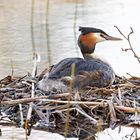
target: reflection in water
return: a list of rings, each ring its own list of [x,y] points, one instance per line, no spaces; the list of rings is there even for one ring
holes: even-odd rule
[[[34,38],[34,6],[35,2],[36,1],[32,0],[31,9],[31,26],[30,24],[31,28],[31,36],[32,46],[32,50],[33,56],[35,54],[36,50]]]
[[[140,52],[138,46],[140,43],[138,37],[140,33],[139,25],[140,23],[136,15],[140,12],[139,5],[140,1],[118,0],[117,1],[107,0],[106,2],[89,0],[67,0],[56,0],[52,1],[48,0],[30,0],[25,0],[19,3],[19,1],[15,0],[7,1],[9,0],[1,0],[0,7],[0,69],[1,67],[0,76],[1,78],[11,73],[11,59],[13,62],[14,68],[14,75],[23,75],[32,70],[32,57],[33,51],[37,51],[41,56],[41,61],[38,65],[39,71],[42,71],[47,65],[56,63],[64,58],[69,57],[81,56],[79,49],[76,46],[77,38],[76,34],[79,34],[77,30],[79,26],[90,26],[97,27],[101,28],[110,34],[118,36],[119,34],[113,26],[118,25],[125,33],[129,32],[129,26],[133,27],[135,33],[132,38],[132,42],[135,49],[138,53]],[[109,42],[100,44],[100,47],[96,47],[96,53],[105,58],[110,62],[117,74],[124,75],[128,72],[133,75],[140,75],[138,69],[140,69],[140,66],[130,52],[125,53],[121,51],[121,48],[125,48],[129,45],[124,40],[123,42],[113,43]],[[124,68],[124,66],[127,62],[127,64]],[[29,33],[32,32],[32,35]]]
[[[47,46],[47,50],[48,62],[49,66],[52,62],[51,61],[51,57],[50,53],[51,55],[50,41],[49,28],[49,1],[51,0],[46,0],[46,36]]]
[[[11,127],[2,126],[2,127],[0,126],[2,130],[2,136],[0,136],[0,140],[26,140],[25,131],[23,128],[19,128]],[[32,130],[31,134],[28,139],[29,140],[64,140],[66,139],[62,136],[58,134],[54,133],[49,133],[44,131]],[[77,140],[76,138],[72,140]],[[66,140],[68,140],[67,138]]]
[[[73,9],[75,9],[74,16],[74,25],[73,26],[74,34],[75,48],[76,51],[78,56],[79,56],[78,53],[77,39],[77,31],[76,33],[77,27],[76,29],[77,25],[78,11],[78,0],[76,0],[75,4],[75,8]]]

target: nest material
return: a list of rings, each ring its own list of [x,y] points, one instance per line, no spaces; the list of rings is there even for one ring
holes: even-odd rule
[[[114,128],[118,125],[135,126],[140,127],[140,78],[136,77],[132,77],[129,79],[117,77],[115,82],[112,87],[104,88],[94,88],[89,87],[85,90],[74,93],[70,96],[70,93],[61,93],[57,91],[44,92],[38,89],[35,89],[35,97],[31,98],[32,83],[37,83],[38,78],[32,78],[30,74],[23,77],[13,78],[10,75],[0,81],[1,85],[0,92],[1,114],[1,120],[8,117],[11,123],[20,126],[21,122],[22,115],[23,113],[23,123],[26,120],[27,114],[29,108],[29,104],[32,105],[32,114],[30,120],[28,120],[28,124],[31,126],[27,129],[34,127],[34,128],[48,131],[58,133],[64,135],[64,133],[68,137],[74,136],[82,139],[88,135],[92,135],[100,131],[110,127]],[[22,108],[18,106],[22,104]]]

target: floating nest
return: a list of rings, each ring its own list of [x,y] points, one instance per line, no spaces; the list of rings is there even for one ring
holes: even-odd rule
[[[33,78],[29,73],[28,75],[21,77],[14,78],[10,76],[5,77],[4,79],[0,80],[0,91],[1,119],[0,124],[11,124],[24,127],[27,131],[27,135],[31,135],[30,134],[32,128],[37,129],[58,133],[65,136],[70,137],[79,137],[81,140],[88,136],[96,134],[98,132],[110,127],[113,129],[119,125],[138,127],[140,126],[140,77],[132,77],[128,79],[124,77],[120,77],[116,76],[116,79],[114,83],[111,87],[103,88],[99,88],[89,87],[76,93],[62,93],[55,90],[48,92],[44,92],[38,89],[34,88],[38,81],[38,77]],[[30,98],[32,93],[34,93],[34,97]]]

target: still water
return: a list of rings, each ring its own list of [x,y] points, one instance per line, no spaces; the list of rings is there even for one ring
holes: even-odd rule
[[[140,13],[140,0],[134,0],[133,1],[127,0],[26,0],[22,1],[16,0],[1,0],[0,3],[0,78],[4,77],[11,73],[11,69],[14,68],[14,76],[23,75],[27,73],[32,71],[32,64],[33,66],[32,58],[34,49],[41,57],[41,62],[38,63],[38,69],[40,73],[43,69],[50,64],[53,64],[67,57],[74,57],[78,56],[81,57],[79,50],[75,41],[75,37],[79,35],[78,28],[80,26],[88,26],[97,27],[102,29],[109,34],[115,36],[122,37],[113,25],[117,25],[127,36],[130,30],[130,26],[134,28],[134,33],[131,37],[131,41],[134,48],[137,54],[140,54],[140,50],[139,47],[140,41],[139,37],[140,33],[140,27],[139,29],[140,22],[138,14]],[[140,65],[137,61],[133,56],[132,52],[124,52],[120,49],[130,47],[125,39],[123,41],[115,42],[103,42],[97,45],[95,53],[103,58],[109,62],[112,66],[117,74],[122,75],[126,75],[127,72],[133,75],[140,75],[139,68],[140,70]]]
[[[114,27],[116,24],[127,36],[130,31],[130,25],[133,29],[134,33],[131,37],[131,41],[135,51],[140,57],[140,38],[139,40],[140,32],[140,22],[139,18],[140,8],[140,0],[72,0],[26,0],[22,1],[16,0],[0,0],[0,78],[3,78],[11,73],[13,66],[14,72],[14,76],[23,76],[28,72],[32,72],[33,63],[32,59],[34,50],[41,56],[41,60],[38,64],[38,72],[40,72],[46,67],[51,64],[54,64],[67,57],[82,57],[78,48],[76,41],[76,39],[79,33],[77,28],[80,26],[86,26],[97,27],[102,29],[109,34],[113,36],[122,37],[118,31]],[[140,76],[140,65],[136,59],[133,55],[131,51],[124,52],[120,49],[130,47],[125,39],[123,41],[115,42],[103,42],[98,44],[96,48],[95,53],[103,58],[111,64],[115,71],[119,75],[126,75],[126,73],[137,76]]]

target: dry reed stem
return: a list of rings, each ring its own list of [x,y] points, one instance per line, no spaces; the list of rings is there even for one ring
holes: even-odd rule
[[[109,111],[110,117],[112,122],[117,122],[117,119],[114,107],[112,102],[110,100],[108,101],[107,102],[109,106]]]
[[[9,101],[3,101],[2,100],[1,105],[8,106],[13,106],[18,104],[20,103],[24,104],[22,103],[26,103],[38,101],[44,101],[50,103],[66,104],[68,104],[68,101],[56,100],[50,99],[46,99],[49,97],[47,96],[42,96],[38,97],[24,99],[20,99]],[[105,107],[109,105],[104,101],[105,102],[101,102],[89,101],[91,102],[87,101],[70,101],[69,103],[72,105],[78,104],[85,105],[85,104],[90,106],[91,105],[98,105],[102,107]],[[135,108],[131,107],[119,106],[115,103],[113,103],[114,107],[115,108],[116,108],[123,111],[127,113],[135,113],[135,111],[139,112],[140,114],[140,107]]]
[[[34,63],[32,73],[32,77],[35,78],[37,70],[37,60],[38,56],[37,53],[34,52],[33,55],[33,65]],[[28,121],[30,121],[32,114],[32,110],[33,102],[30,102],[29,109],[28,110],[27,117]],[[36,83],[32,82],[31,91],[31,98],[34,98],[35,96],[35,84]]]
[[[71,70],[71,74],[70,87],[70,92],[68,98],[68,104],[67,108],[68,108],[66,117],[66,121],[64,134],[65,138],[65,140],[68,134],[69,127],[69,123],[70,117],[69,119],[70,115],[70,104],[71,106],[70,102],[72,95],[72,93],[73,87],[72,87],[75,73],[75,65],[73,62]]]
[[[77,111],[78,112],[80,113],[86,117],[90,120],[91,120],[91,122],[95,125],[97,125],[98,121],[92,117],[87,114],[87,113],[82,110],[78,108],[75,108]]]
[[[53,95],[49,96],[42,96],[31,98],[18,99],[9,101],[3,101],[2,100],[1,105],[6,106],[13,106],[19,104],[26,104],[31,102],[42,101],[47,101],[44,99],[53,98],[57,98],[66,97],[70,94],[68,93],[61,93],[63,94],[59,94],[52,96]]]

